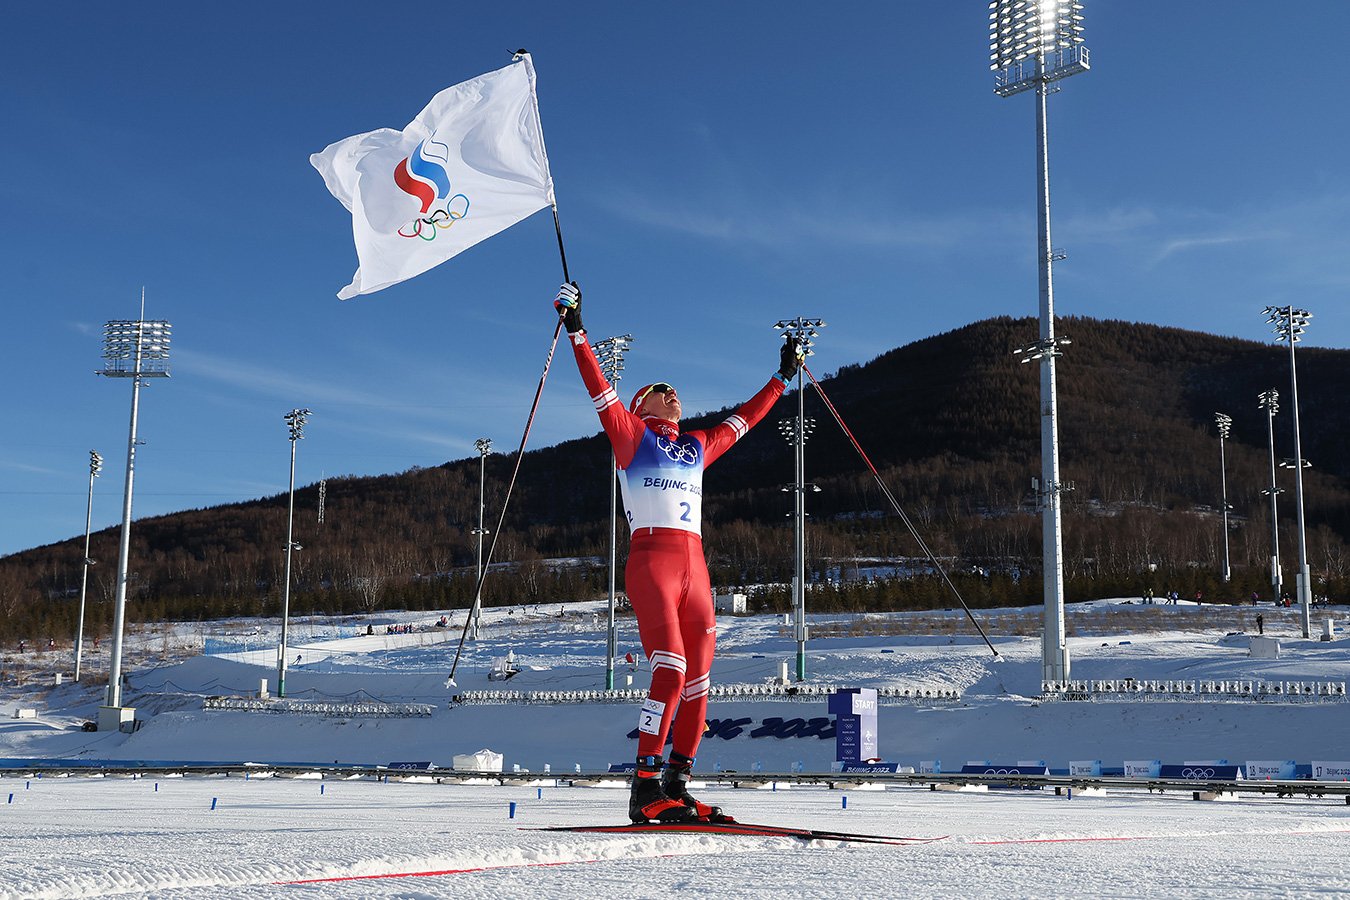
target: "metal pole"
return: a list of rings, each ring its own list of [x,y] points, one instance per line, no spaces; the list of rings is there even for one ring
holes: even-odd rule
[[[798,409],[795,439],[795,512],[794,567],[797,656],[796,661],[796,680],[801,682],[806,680],[806,652],[807,630],[805,596],[805,495],[804,462],[805,427],[804,404],[804,374],[799,370],[797,374]]]
[[[610,552],[608,578],[606,680],[606,690],[614,689],[614,662],[617,652],[617,593],[616,586],[617,560],[618,480],[617,457],[611,452],[610,494]],[[622,376],[625,355],[631,348],[634,339],[630,333],[614,336],[595,342],[594,348],[601,370],[611,387],[616,387]]]
[[[285,572],[283,584],[283,600],[281,630],[278,665],[278,698],[285,698],[286,694],[285,680],[287,669],[288,626],[292,554],[294,548],[293,527],[296,449],[297,438],[293,430],[290,442],[290,460],[289,493],[285,564]]]
[[[1293,320],[1293,306],[1289,307],[1288,339],[1290,350],[1290,365],[1295,449],[1296,509],[1299,558],[1299,570],[1296,576],[1296,589],[1300,611],[1302,635],[1305,639],[1311,636],[1310,612],[1311,608],[1311,579],[1307,556],[1304,509],[1303,470],[1304,466],[1301,447],[1297,378],[1295,366],[1295,348],[1296,330]]]
[[[485,459],[491,448],[491,440],[486,437],[475,440],[475,446],[480,455],[480,491],[478,525],[474,532],[477,536],[477,563],[476,567],[477,577],[475,599],[470,612],[470,621],[466,623],[471,637],[477,641],[481,622],[481,592],[483,581],[483,541],[486,531],[484,522],[485,506]]]
[[[1226,494],[1226,473],[1225,442],[1230,433],[1232,421],[1231,417],[1223,413],[1215,413],[1215,421],[1219,436],[1219,440],[1221,464],[1221,495],[1224,555],[1221,575],[1224,583],[1229,583],[1231,573],[1229,547],[1229,507]]]
[[[1271,538],[1272,542],[1271,575],[1275,602],[1279,603],[1282,596],[1282,575],[1280,563],[1278,513],[1278,505],[1277,496],[1281,491],[1277,483],[1277,476],[1273,427],[1274,417],[1278,409],[1277,392],[1271,389],[1261,395],[1262,405],[1266,408],[1268,416],[1268,429],[1270,464],[1270,487],[1268,491],[1271,501]]]
[[[610,499],[610,531],[608,593],[606,690],[614,690],[614,662],[617,651],[616,642],[616,579],[617,557],[617,499],[618,481],[617,458],[612,450],[611,455]]]
[[[1036,101],[1040,341],[1044,353],[1041,357],[1041,429],[1043,518],[1044,624],[1042,647],[1043,681],[1062,682],[1070,678],[1070,665],[1065,636],[1064,607],[1064,579],[1062,557],[1061,491],[1058,442],[1056,374],[1056,346],[1053,303],[1048,144],[1047,98],[1052,88],[1047,80],[1044,52],[1036,55]]]
[[[1226,465],[1223,436],[1220,436],[1222,498],[1223,512],[1224,561],[1222,573],[1224,583],[1228,583],[1231,577],[1229,535],[1229,507],[1226,497]]]
[[[138,332],[132,381],[133,388],[130,415],[127,459],[125,473],[123,511],[120,537],[109,675],[109,684],[106,696],[106,705],[115,708],[122,706],[121,678],[122,668],[121,659],[127,589],[128,571],[137,434],[139,395],[142,381],[141,376],[143,333],[143,318]]]
[[[81,668],[88,573],[91,562],[90,555],[90,546],[94,482],[101,468],[102,458],[96,451],[90,450],[90,470],[81,589],[80,594],[80,603],[75,644],[74,681],[78,682],[81,677]]]
[[[483,559],[483,539],[485,532],[484,516],[485,512],[485,454],[480,453],[480,487],[479,520],[477,530],[476,570],[477,586],[473,609],[474,613],[474,623],[472,627],[472,635],[476,641],[481,621],[481,594]]]

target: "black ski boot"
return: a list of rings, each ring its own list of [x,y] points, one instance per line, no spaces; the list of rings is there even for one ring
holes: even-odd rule
[[[664,761],[659,757],[639,757],[637,768],[632,779],[629,807],[630,820],[636,824],[650,821],[671,822],[688,822],[697,821],[697,813],[679,800],[667,796],[663,786],[663,780],[659,775]]]
[[[694,759],[672,751],[669,763],[663,772],[661,778],[661,785],[666,797],[680,802],[688,809],[692,811],[698,820],[708,822],[734,822],[732,817],[724,815],[720,807],[712,806],[698,801],[689,794],[687,788]]]

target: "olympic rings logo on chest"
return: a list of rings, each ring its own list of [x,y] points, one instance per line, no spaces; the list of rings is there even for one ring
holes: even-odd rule
[[[692,441],[685,443],[672,442],[662,437],[656,436],[656,446],[671,460],[682,465],[696,465],[699,457],[698,447]]]

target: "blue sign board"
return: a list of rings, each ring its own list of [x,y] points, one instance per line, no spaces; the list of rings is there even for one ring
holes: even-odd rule
[[[828,712],[836,718],[836,761],[849,765],[856,765],[879,758],[877,735],[877,690],[867,688],[837,690],[828,698]]]

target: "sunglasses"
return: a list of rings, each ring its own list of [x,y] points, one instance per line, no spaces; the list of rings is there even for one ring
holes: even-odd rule
[[[667,383],[655,383],[635,398],[632,404],[632,409],[637,410],[649,394],[654,393],[664,394],[675,391],[674,387]]]

